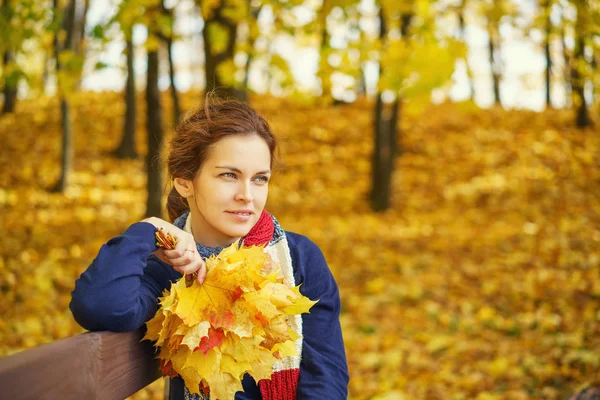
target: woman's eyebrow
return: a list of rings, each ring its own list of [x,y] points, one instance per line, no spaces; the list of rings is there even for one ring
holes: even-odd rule
[[[242,171],[237,168],[229,166],[217,166],[214,168],[228,169],[238,173],[242,174]],[[265,171],[260,171],[255,174],[268,174],[272,171],[270,170],[263,170]]]

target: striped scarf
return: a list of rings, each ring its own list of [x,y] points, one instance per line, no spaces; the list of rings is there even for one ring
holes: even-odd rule
[[[258,245],[267,245],[265,248],[275,263],[279,265],[286,284],[290,286],[296,286],[293,273],[292,262],[287,240],[285,233],[276,219],[270,213],[263,211],[259,219],[243,240],[243,245],[247,246]],[[273,365],[273,373],[270,380],[263,379],[258,383],[263,400],[295,400],[299,378],[300,356],[284,357]],[[191,234],[191,214],[187,211],[174,221],[175,225]],[[300,315],[288,316],[288,325],[302,336],[302,320]],[[217,254],[224,248],[220,247],[206,247],[197,243],[198,252],[204,258],[208,257],[213,254]],[[198,400],[209,399],[208,395],[203,397],[191,393],[185,386],[184,391],[184,400]],[[303,342],[301,336],[296,342],[297,355],[301,355]]]

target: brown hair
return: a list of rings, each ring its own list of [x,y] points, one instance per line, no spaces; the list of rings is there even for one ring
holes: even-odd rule
[[[192,180],[204,162],[213,146],[224,137],[232,135],[256,135],[262,138],[269,147],[271,156],[271,166],[275,160],[276,140],[266,120],[248,105],[239,101],[230,99],[224,100],[207,94],[204,106],[190,111],[175,128],[170,143],[166,160],[170,179],[179,178]],[[172,187],[167,199],[167,210],[171,222],[189,208],[186,200]]]

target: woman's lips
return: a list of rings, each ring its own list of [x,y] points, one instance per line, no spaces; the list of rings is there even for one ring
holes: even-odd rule
[[[227,211],[227,213],[231,215],[237,220],[242,222],[246,222],[247,221],[251,218],[252,214],[251,212],[237,212]]]

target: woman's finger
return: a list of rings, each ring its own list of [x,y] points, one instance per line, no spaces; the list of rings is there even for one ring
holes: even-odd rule
[[[168,258],[168,263],[174,267],[180,267],[193,263],[196,257],[192,255],[190,254],[192,253],[187,253],[182,256],[183,257],[173,258]]]
[[[197,279],[200,284],[202,284],[206,276],[206,265],[204,261],[202,261],[202,265],[201,266],[197,271]]]
[[[169,264],[168,259],[164,254],[164,248],[160,248],[153,253],[153,254],[162,261]]]
[[[172,258],[176,258],[184,256],[184,255],[197,252],[195,243],[193,239],[187,240],[190,238],[183,238],[177,242],[176,247],[172,250],[165,250],[165,256]]]
[[[164,250],[164,255],[169,258],[172,259],[180,258],[180,257],[184,256],[186,252],[185,248],[181,249],[176,248],[172,250]]]

